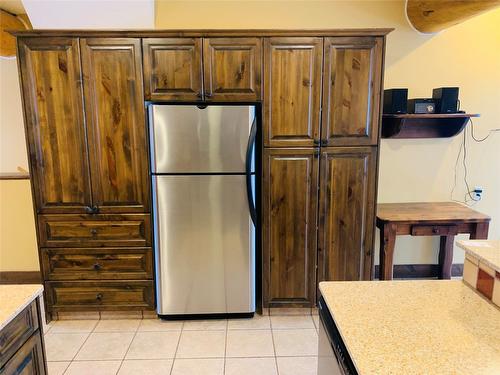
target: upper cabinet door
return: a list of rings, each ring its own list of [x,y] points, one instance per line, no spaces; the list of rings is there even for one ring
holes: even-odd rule
[[[81,73],[78,40],[70,38],[19,38],[18,49],[22,88],[25,110],[26,130],[29,154],[37,212],[42,213],[74,213],[85,212],[85,208],[91,205],[91,192],[84,120],[83,115],[83,98],[81,84]]]
[[[148,154],[142,85],[142,71],[140,54],[141,48],[139,39],[117,38],[91,38],[81,40],[81,48],[84,79],[84,91],[92,183],[93,201],[101,213],[114,212],[149,212],[149,191]]]
[[[376,147],[336,147],[322,149],[321,160],[321,172],[319,210],[320,217],[318,247],[318,276],[320,280],[369,280],[372,272],[373,246],[373,240],[375,221],[376,171]]]
[[[382,78],[383,39],[370,37],[364,38],[334,37],[325,39],[325,65],[324,74],[322,134],[323,145],[337,146],[342,145],[376,145],[378,141],[378,135]]]
[[[320,108],[323,42],[322,38],[310,37],[288,37],[284,38],[265,38],[264,63],[265,74],[264,79],[264,145],[274,147],[312,146],[319,143],[320,125]]]
[[[179,100],[196,101],[202,99],[202,45],[201,38],[144,38],[143,43],[145,98],[148,100]]]
[[[206,100],[217,101],[255,101],[260,100],[261,94],[261,38],[210,38],[204,40],[204,63],[204,80],[205,96]]]

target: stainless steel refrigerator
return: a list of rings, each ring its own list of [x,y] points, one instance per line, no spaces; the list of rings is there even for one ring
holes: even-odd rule
[[[194,105],[169,105],[151,104],[149,108],[155,249],[157,312],[161,316],[208,314],[248,314],[255,311],[255,172],[254,168],[256,123],[254,106],[234,106],[210,105],[202,107]]]

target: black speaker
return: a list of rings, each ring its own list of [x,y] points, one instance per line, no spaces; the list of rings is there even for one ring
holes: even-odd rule
[[[384,90],[383,111],[384,114],[406,114],[407,112],[408,89],[404,88],[400,88],[398,89],[388,89]]]
[[[432,97],[436,100],[436,113],[458,113],[458,105],[459,87],[443,87],[433,89],[433,93]]]

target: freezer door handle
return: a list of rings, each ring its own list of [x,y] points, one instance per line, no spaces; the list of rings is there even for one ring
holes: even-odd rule
[[[256,139],[257,129],[256,117],[254,117],[251,128],[247,146],[245,168],[246,166],[246,186],[248,202],[250,214],[252,221],[256,226],[257,216],[255,204],[254,197],[252,189],[252,158],[253,152],[252,152],[255,148],[255,143]]]

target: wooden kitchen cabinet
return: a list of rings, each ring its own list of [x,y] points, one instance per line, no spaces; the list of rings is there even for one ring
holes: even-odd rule
[[[264,102],[263,125],[263,141],[265,147],[291,147],[318,146],[320,139],[320,125],[321,89],[323,50],[323,39],[316,37],[276,37],[264,39]]]
[[[24,38],[19,40],[18,45],[19,66],[21,73],[21,84],[24,103],[25,125],[31,171],[34,197],[38,213],[62,213],[67,212],[84,213],[92,203],[87,145],[83,109],[82,76],[78,40],[73,38],[57,37],[53,38]]]
[[[258,101],[261,97],[261,71],[262,67],[261,44],[262,42],[260,38],[207,38],[203,40],[204,90],[205,99],[212,101],[229,101],[233,100],[248,101]]]
[[[319,207],[318,254],[318,277],[320,281],[327,280],[370,280],[372,273],[373,245],[376,191],[376,169],[377,147],[339,147],[337,148],[324,148],[321,152],[321,171]]]
[[[263,157],[263,215],[262,219],[263,241],[263,268],[264,306],[312,306],[315,302],[316,280],[316,241],[318,177],[319,162],[318,157],[318,149],[265,149]]]
[[[142,40],[144,64],[145,100],[177,100],[194,101],[201,100],[203,96],[202,87],[202,38],[145,38]]]
[[[377,145],[378,141],[380,109],[381,102],[383,43],[383,38],[369,37],[360,38],[348,37],[330,37],[325,39],[325,62],[323,82],[322,139],[322,146]]]
[[[138,212],[149,212],[149,193],[148,152],[143,97],[141,51],[140,39],[130,38],[90,38],[81,40],[82,62],[84,81],[85,111],[87,124],[93,203],[100,213]]]

